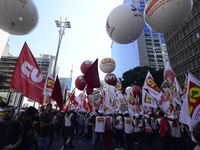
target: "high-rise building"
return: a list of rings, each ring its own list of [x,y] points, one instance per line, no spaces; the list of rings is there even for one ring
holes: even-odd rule
[[[183,87],[186,78],[185,74],[189,72],[193,74],[197,79],[200,79],[200,1],[198,0],[193,0],[193,8],[191,13],[185,21],[180,27],[173,31],[164,34],[165,39],[169,56],[170,64],[174,72],[175,72],[180,85]]]
[[[115,42],[112,42],[111,47],[111,57],[115,60],[116,64],[116,68],[114,72],[113,72],[116,76],[121,77],[122,77],[123,73],[138,66],[149,66],[154,68],[158,70],[161,69],[165,68],[166,63],[168,60],[168,56],[165,43],[163,34],[155,32],[149,29],[149,28],[145,23],[144,28],[144,29],[140,36],[139,35],[138,39],[131,43],[127,44],[119,44]],[[138,7],[142,12],[144,12],[145,6],[148,0],[125,0],[124,3],[127,4],[133,4],[133,5]]]

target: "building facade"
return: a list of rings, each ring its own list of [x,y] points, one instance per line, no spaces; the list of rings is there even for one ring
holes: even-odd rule
[[[185,82],[186,77],[185,75],[189,72],[193,74],[197,79],[200,79],[200,1],[198,0],[193,0],[193,8],[191,13],[182,25],[177,29],[168,33],[164,34],[165,39],[169,56],[170,64],[174,72],[175,72],[180,85],[183,87]]]
[[[116,64],[116,68],[114,72],[113,73],[118,77],[122,77],[123,73],[138,66],[149,66],[154,68],[157,70],[165,68],[166,62],[169,61],[165,42],[163,34],[155,32],[149,29],[149,28],[145,23],[143,31],[139,37],[134,42],[127,44],[119,44],[115,42],[112,42],[111,47],[111,57],[115,60]],[[144,12],[145,6],[148,0],[125,0],[124,3],[127,4],[133,4],[133,5],[138,7],[143,12]]]

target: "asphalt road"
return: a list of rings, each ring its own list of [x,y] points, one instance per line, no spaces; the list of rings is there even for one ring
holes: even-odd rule
[[[76,147],[72,148],[68,148],[70,147],[65,148],[65,150],[94,150],[94,145],[91,144],[91,140],[89,140],[85,137],[75,135],[74,137],[73,144]],[[60,135],[54,134],[54,141],[52,145],[47,149],[49,150],[64,150],[63,143],[63,137]],[[160,150],[161,148],[159,144],[157,146],[151,147],[147,147],[145,141],[146,141],[144,137],[143,139],[143,143],[144,142],[143,146],[143,150]],[[113,141],[111,145],[111,146],[110,150],[114,150],[116,148],[115,146],[115,142]],[[134,150],[138,150],[138,149],[137,145],[134,145]],[[124,145],[124,149],[127,150],[126,143]]]

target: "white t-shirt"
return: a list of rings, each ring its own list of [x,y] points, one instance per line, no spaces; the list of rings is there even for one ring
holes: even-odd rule
[[[124,132],[128,134],[129,134],[133,133],[133,123],[132,125],[133,121],[131,118],[124,117]]]
[[[67,114],[66,112],[65,117],[65,125],[66,127],[70,127],[71,125],[71,118],[73,114],[72,113],[68,115]]]
[[[150,124],[151,123],[147,121],[149,120],[147,119],[144,120],[145,124],[145,128],[147,128],[151,127]]]
[[[116,129],[124,129],[123,124],[123,120],[122,116],[118,116],[116,119],[120,122],[116,124]]]
[[[143,127],[143,124],[141,120],[138,121],[141,123],[137,123],[137,120],[135,118],[134,123],[135,127],[134,128],[134,132],[140,132],[141,131],[141,127]],[[137,124],[138,124],[138,125],[137,126]]]
[[[98,116],[96,117],[95,126],[95,132],[97,132],[104,133],[105,129],[106,117],[104,116]]]
[[[173,121],[169,121],[170,126],[171,130],[171,136],[173,137],[180,138],[181,136],[181,128],[179,124],[177,122],[177,126],[174,125]]]

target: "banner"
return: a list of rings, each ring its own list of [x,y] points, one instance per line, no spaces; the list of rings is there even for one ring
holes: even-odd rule
[[[156,102],[152,96],[149,95],[151,94],[149,94],[144,90],[146,89],[142,89],[142,105],[145,106],[155,108],[157,108],[157,106]]]
[[[187,124],[189,127],[189,131],[192,132],[195,125],[199,122],[200,118],[200,81],[194,77],[191,73],[188,73],[188,83],[186,95],[185,100],[184,98],[183,103],[180,114],[180,122]]]
[[[44,85],[44,81],[40,70],[37,63],[28,46],[26,42],[25,42],[18,59],[10,84],[10,88],[12,88],[23,93],[23,95],[31,99],[36,102],[41,103],[40,101],[43,91]]]
[[[45,83],[44,90],[43,91],[43,95],[46,95],[51,97],[52,92],[54,87],[54,83],[53,76],[48,72]]]
[[[154,98],[159,99],[158,97],[159,97],[160,90],[154,80],[152,76],[149,71],[148,71],[145,81],[143,85],[143,88],[148,90],[148,91]]]

